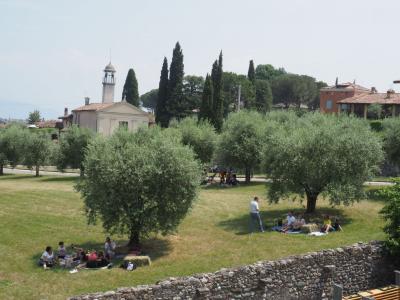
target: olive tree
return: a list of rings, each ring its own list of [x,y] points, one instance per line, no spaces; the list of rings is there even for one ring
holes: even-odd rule
[[[175,230],[180,222],[186,215],[196,197],[201,175],[201,169],[190,148],[181,144],[178,138],[159,128],[141,128],[138,132],[134,133],[119,129],[109,140],[99,136],[88,146],[84,162],[86,175],[77,186],[77,190],[81,192],[85,204],[88,223],[95,223],[97,219],[100,219],[105,230],[112,234],[116,233],[129,235],[129,246],[133,247],[139,245],[141,239],[151,233],[167,234]]]
[[[331,204],[338,204],[343,203],[347,205],[364,196],[363,183],[377,171],[383,158],[383,153],[380,140],[369,128],[368,124],[362,120],[346,116],[341,117],[324,115],[317,113],[310,113],[300,118],[294,119],[288,118],[285,123],[275,127],[273,133],[269,135],[265,156],[266,170],[268,175],[272,180],[269,192],[270,201],[276,202],[280,199],[296,194],[300,195],[301,200],[305,196],[307,200],[307,213],[315,212],[318,195],[329,197]]]
[[[85,150],[88,144],[94,137],[94,133],[92,130],[85,128],[81,128],[74,125],[69,128],[66,132],[62,133],[59,143],[59,153],[57,159],[57,168],[61,171],[68,167],[73,168],[79,168],[81,176],[82,177],[84,173],[84,169],[83,162],[85,154]]]
[[[264,125],[265,121],[263,117],[260,113],[253,111],[244,111],[246,110],[236,113],[231,113],[224,124],[217,149],[217,162],[228,166],[243,169],[245,172],[245,179],[246,183],[250,182],[252,170],[261,162],[263,144],[265,134]]]
[[[380,195],[385,201],[385,205],[380,213],[381,213],[386,222],[384,227],[384,231],[388,236],[387,244],[392,254],[400,258],[400,251],[400,181],[396,180],[394,185],[389,187],[384,188],[383,190],[379,191]]]
[[[8,164],[14,167],[19,163],[21,163],[23,159],[23,145],[26,139],[27,130],[22,127],[18,125],[13,125],[0,132],[0,175],[3,175],[3,171],[4,165]]]
[[[213,157],[216,148],[217,136],[214,126],[205,120],[198,121],[197,118],[189,117],[184,119],[179,122],[174,120],[170,124],[170,128],[177,129],[180,135],[182,143],[191,147],[193,150],[197,158],[204,164],[209,163]]]
[[[49,136],[43,133],[32,133],[27,135],[26,134],[26,139],[24,143],[23,150],[23,161],[26,166],[30,168],[35,167],[35,176],[38,177],[39,175],[39,168],[44,165],[48,162],[51,154],[51,142]]]
[[[386,158],[392,163],[399,167],[400,167],[400,119],[396,118],[389,118],[382,121],[383,129],[382,133],[383,143],[383,148],[386,154]]]

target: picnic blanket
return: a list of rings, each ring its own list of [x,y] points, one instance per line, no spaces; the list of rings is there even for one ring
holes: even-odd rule
[[[316,237],[327,235],[327,233],[319,232],[320,231],[316,232],[312,232],[307,235],[312,236],[318,236]]]

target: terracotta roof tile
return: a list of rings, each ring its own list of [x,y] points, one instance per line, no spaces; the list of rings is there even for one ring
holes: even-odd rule
[[[349,104],[372,104],[376,103],[381,104],[400,104],[400,93],[391,93],[389,98],[387,93],[362,93],[364,94],[359,94],[349,98],[344,99],[340,101],[338,101],[338,103]]]
[[[347,83],[339,83],[337,86],[335,85],[322,88],[320,89],[323,90],[339,89],[342,90],[354,90],[367,92],[365,91],[370,91],[370,89],[369,89],[357,84],[349,82],[345,82]]]
[[[95,111],[106,108],[114,104],[115,103],[91,103],[87,105],[84,105],[73,110],[71,111]]]

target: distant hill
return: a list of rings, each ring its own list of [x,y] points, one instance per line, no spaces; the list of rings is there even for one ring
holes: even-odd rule
[[[26,121],[22,119],[11,119],[1,118],[0,116],[0,124],[5,124],[13,122],[22,123],[26,123]]]

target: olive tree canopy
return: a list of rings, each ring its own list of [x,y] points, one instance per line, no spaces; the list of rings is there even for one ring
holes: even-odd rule
[[[371,177],[378,169],[383,157],[382,147],[379,139],[369,128],[368,124],[362,120],[346,116],[341,117],[324,115],[317,113],[308,113],[304,117],[288,118],[280,123],[269,136],[264,156],[267,174],[272,180],[269,192],[270,201],[274,201],[297,194],[302,198],[306,196],[308,213],[315,211],[317,199],[319,195],[327,196],[332,204],[349,204],[364,196],[363,183]]]
[[[217,134],[213,125],[211,125],[208,121],[204,120],[199,121],[194,117],[187,117],[179,122],[174,119],[170,124],[170,129],[174,128],[178,130],[179,134],[180,134],[182,143],[191,147],[193,150],[197,158],[204,164],[209,163],[212,159],[216,148],[217,138]]]
[[[166,234],[175,230],[190,209],[196,196],[201,176],[201,169],[199,164],[190,148],[181,144],[178,138],[156,127],[148,129],[144,128],[135,133],[121,129],[108,139],[99,137],[89,144],[84,161],[86,175],[77,187],[83,196],[89,223],[93,223],[100,218],[105,230],[110,233],[129,234],[129,246],[138,245],[141,237],[146,237],[150,232]]]
[[[237,113],[231,113],[224,124],[217,149],[217,162],[227,167],[233,167],[241,169],[245,171],[246,184],[250,182],[251,174],[254,168],[255,167],[260,164],[265,137],[265,121],[262,115],[259,112],[243,110]]]

